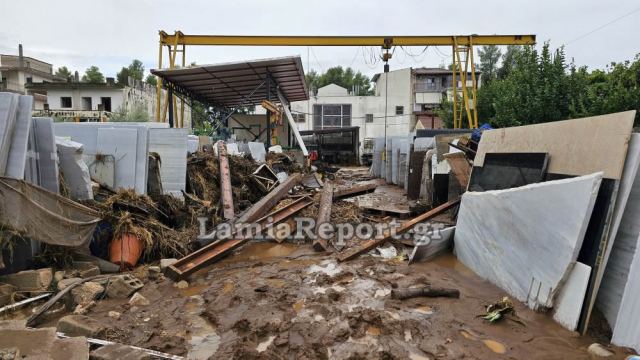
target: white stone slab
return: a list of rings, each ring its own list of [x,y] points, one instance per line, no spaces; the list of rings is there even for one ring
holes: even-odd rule
[[[97,143],[96,154],[106,154],[114,156],[116,165],[115,184],[116,188],[132,189],[136,189],[136,161],[137,131],[135,128],[98,128],[97,133]]]
[[[93,199],[93,195],[90,176],[89,169],[83,159],[83,144],[65,139],[66,138],[56,137],[56,145],[60,161],[60,167],[64,175],[65,183],[69,191],[70,197],[75,200],[84,200]]]
[[[640,238],[636,240],[634,255],[629,270],[628,278],[622,299],[612,338],[612,343],[616,345],[630,347],[640,352],[640,264]]]
[[[553,300],[562,283],[568,277],[571,266],[576,260],[581,247],[602,178],[602,172],[579,177],[528,185],[511,189],[483,192],[468,192],[463,195],[454,238],[457,257],[467,266],[479,275],[495,284],[533,309],[553,306]]]
[[[416,262],[425,262],[430,260],[445,252],[449,251],[453,244],[453,237],[455,230],[455,226],[431,232],[422,237],[417,241],[409,258],[409,264]]]
[[[562,287],[555,302],[554,312],[553,316],[554,320],[566,328],[572,331],[576,330],[579,322],[580,316],[588,285],[591,273],[591,267],[580,262],[576,262],[566,282]]]
[[[14,126],[16,119],[17,111],[19,100],[19,95],[12,93],[4,92],[0,92],[0,174],[5,175]]]
[[[266,150],[264,144],[260,142],[249,142],[248,144],[249,150],[253,159],[258,163],[263,163],[265,162],[266,154]]]
[[[188,147],[187,136],[188,134],[187,129],[165,128],[167,129],[149,129],[149,151],[158,153],[161,159],[160,174],[163,189],[164,193],[182,196],[182,191],[186,189],[187,155]]]
[[[57,193],[59,192],[59,175],[58,158],[53,125],[54,123],[52,118],[33,118],[33,127],[34,131],[38,173],[39,181],[40,186],[50,191]]]
[[[596,306],[601,310],[611,327],[615,328],[619,309],[627,279],[633,253],[630,249],[635,249],[635,243],[640,235],[640,223],[636,224],[640,215],[640,179],[638,171],[640,160],[640,134],[634,133],[631,137],[614,208],[606,251],[600,269],[604,269],[603,273],[594,275],[602,278],[596,300]]]
[[[33,101],[33,96],[21,95],[19,99],[14,128],[5,175],[17,179],[24,179],[26,165],[28,141],[30,131],[32,123],[31,116]]]

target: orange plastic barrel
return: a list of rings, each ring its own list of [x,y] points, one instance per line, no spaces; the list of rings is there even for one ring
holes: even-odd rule
[[[110,261],[116,264],[119,264],[121,269],[131,269],[136,265],[143,251],[144,245],[138,237],[132,234],[125,234],[120,238],[115,238],[110,245]]]

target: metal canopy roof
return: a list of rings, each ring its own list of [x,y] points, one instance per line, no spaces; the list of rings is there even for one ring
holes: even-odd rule
[[[246,105],[257,105],[267,98],[267,83],[263,84],[270,73],[273,82],[271,89],[271,101],[278,101],[276,86],[280,89],[289,102],[308,100],[308,92],[306,87],[301,58],[296,56],[208,65],[200,65],[179,69],[167,69],[151,70],[151,73],[158,76],[175,88],[174,89],[198,100],[207,102],[213,105],[220,105],[228,107],[234,107]]]

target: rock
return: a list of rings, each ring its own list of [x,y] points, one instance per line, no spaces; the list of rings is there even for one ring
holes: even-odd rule
[[[109,311],[108,314],[109,317],[112,318],[116,320],[120,319],[121,315],[121,313],[116,311]]]
[[[94,276],[100,275],[100,268],[91,262],[87,261],[73,261],[73,267],[81,278],[86,278]]]
[[[153,279],[157,279],[159,275],[163,274],[161,272],[160,266],[149,266],[149,268],[147,269],[149,272],[149,277]]]
[[[48,359],[50,350],[56,338],[56,329],[51,327],[50,328],[28,329],[0,329],[0,349],[18,349],[20,358],[33,359]]]
[[[64,289],[71,284],[81,280],[81,278],[73,277],[75,278],[72,278],[64,279],[58,282],[57,285],[58,290],[60,291]]]
[[[4,306],[8,304],[12,301],[12,296],[15,291],[16,290],[14,286],[9,284],[0,284],[0,307]]]
[[[20,359],[23,357],[20,355],[20,351],[18,348],[14,347],[12,348],[0,349],[0,359],[5,360],[9,360]]]
[[[71,292],[75,303],[81,305],[85,305],[96,299],[98,296],[104,292],[104,287],[97,283],[89,281],[84,283],[83,284],[72,289]]]
[[[59,320],[57,326],[57,330],[68,336],[75,336],[98,337],[106,328],[98,321],[90,317],[83,315],[67,315]]]
[[[134,293],[134,295],[130,298],[129,303],[130,305],[137,306],[145,306],[150,304],[149,300],[139,293]]]
[[[598,343],[592,343],[588,348],[588,352],[593,355],[600,357],[608,357],[614,355],[614,353],[606,348],[602,345]]]
[[[185,289],[189,287],[189,283],[187,281],[183,280],[174,284],[174,288],[175,287],[179,289]]]
[[[65,271],[59,270],[61,271],[56,271],[54,274],[54,279],[56,282],[57,283],[61,281],[65,278]]]
[[[144,360],[151,359],[150,355],[141,350],[132,348],[128,346],[121,344],[110,344],[101,347],[91,352],[91,359],[100,360],[113,360],[117,359],[128,360]]]
[[[89,358],[89,345],[85,337],[74,337],[55,340],[51,348],[50,354],[50,359],[55,360],[85,360]]]
[[[89,303],[85,304],[78,304],[75,308],[73,312],[73,314],[80,315],[85,315],[88,311],[89,309],[95,305],[95,301],[90,301]]]
[[[108,283],[106,291],[108,298],[128,298],[131,294],[135,292],[144,286],[142,282],[136,278],[130,275],[122,275],[118,276],[112,277]]]
[[[0,277],[0,282],[12,285],[16,287],[18,291],[44,291],[48,289],[53,279],[53,273],[51,268],[42,268],[44,269],[31,270],[27,270],[12,274]]]
[[[172,265],[178,261],[177,259],[173,258],[169,258],[167,259],[161,259],[160,262],[160,267],[161,271],[164,271],[168,266]]]

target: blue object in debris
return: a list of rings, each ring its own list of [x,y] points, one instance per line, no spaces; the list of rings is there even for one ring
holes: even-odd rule
[[[475,143],[479,142],[483,131],[493,129],[488,123],[484,123],[478,128],[473,130],[471,138]]]

